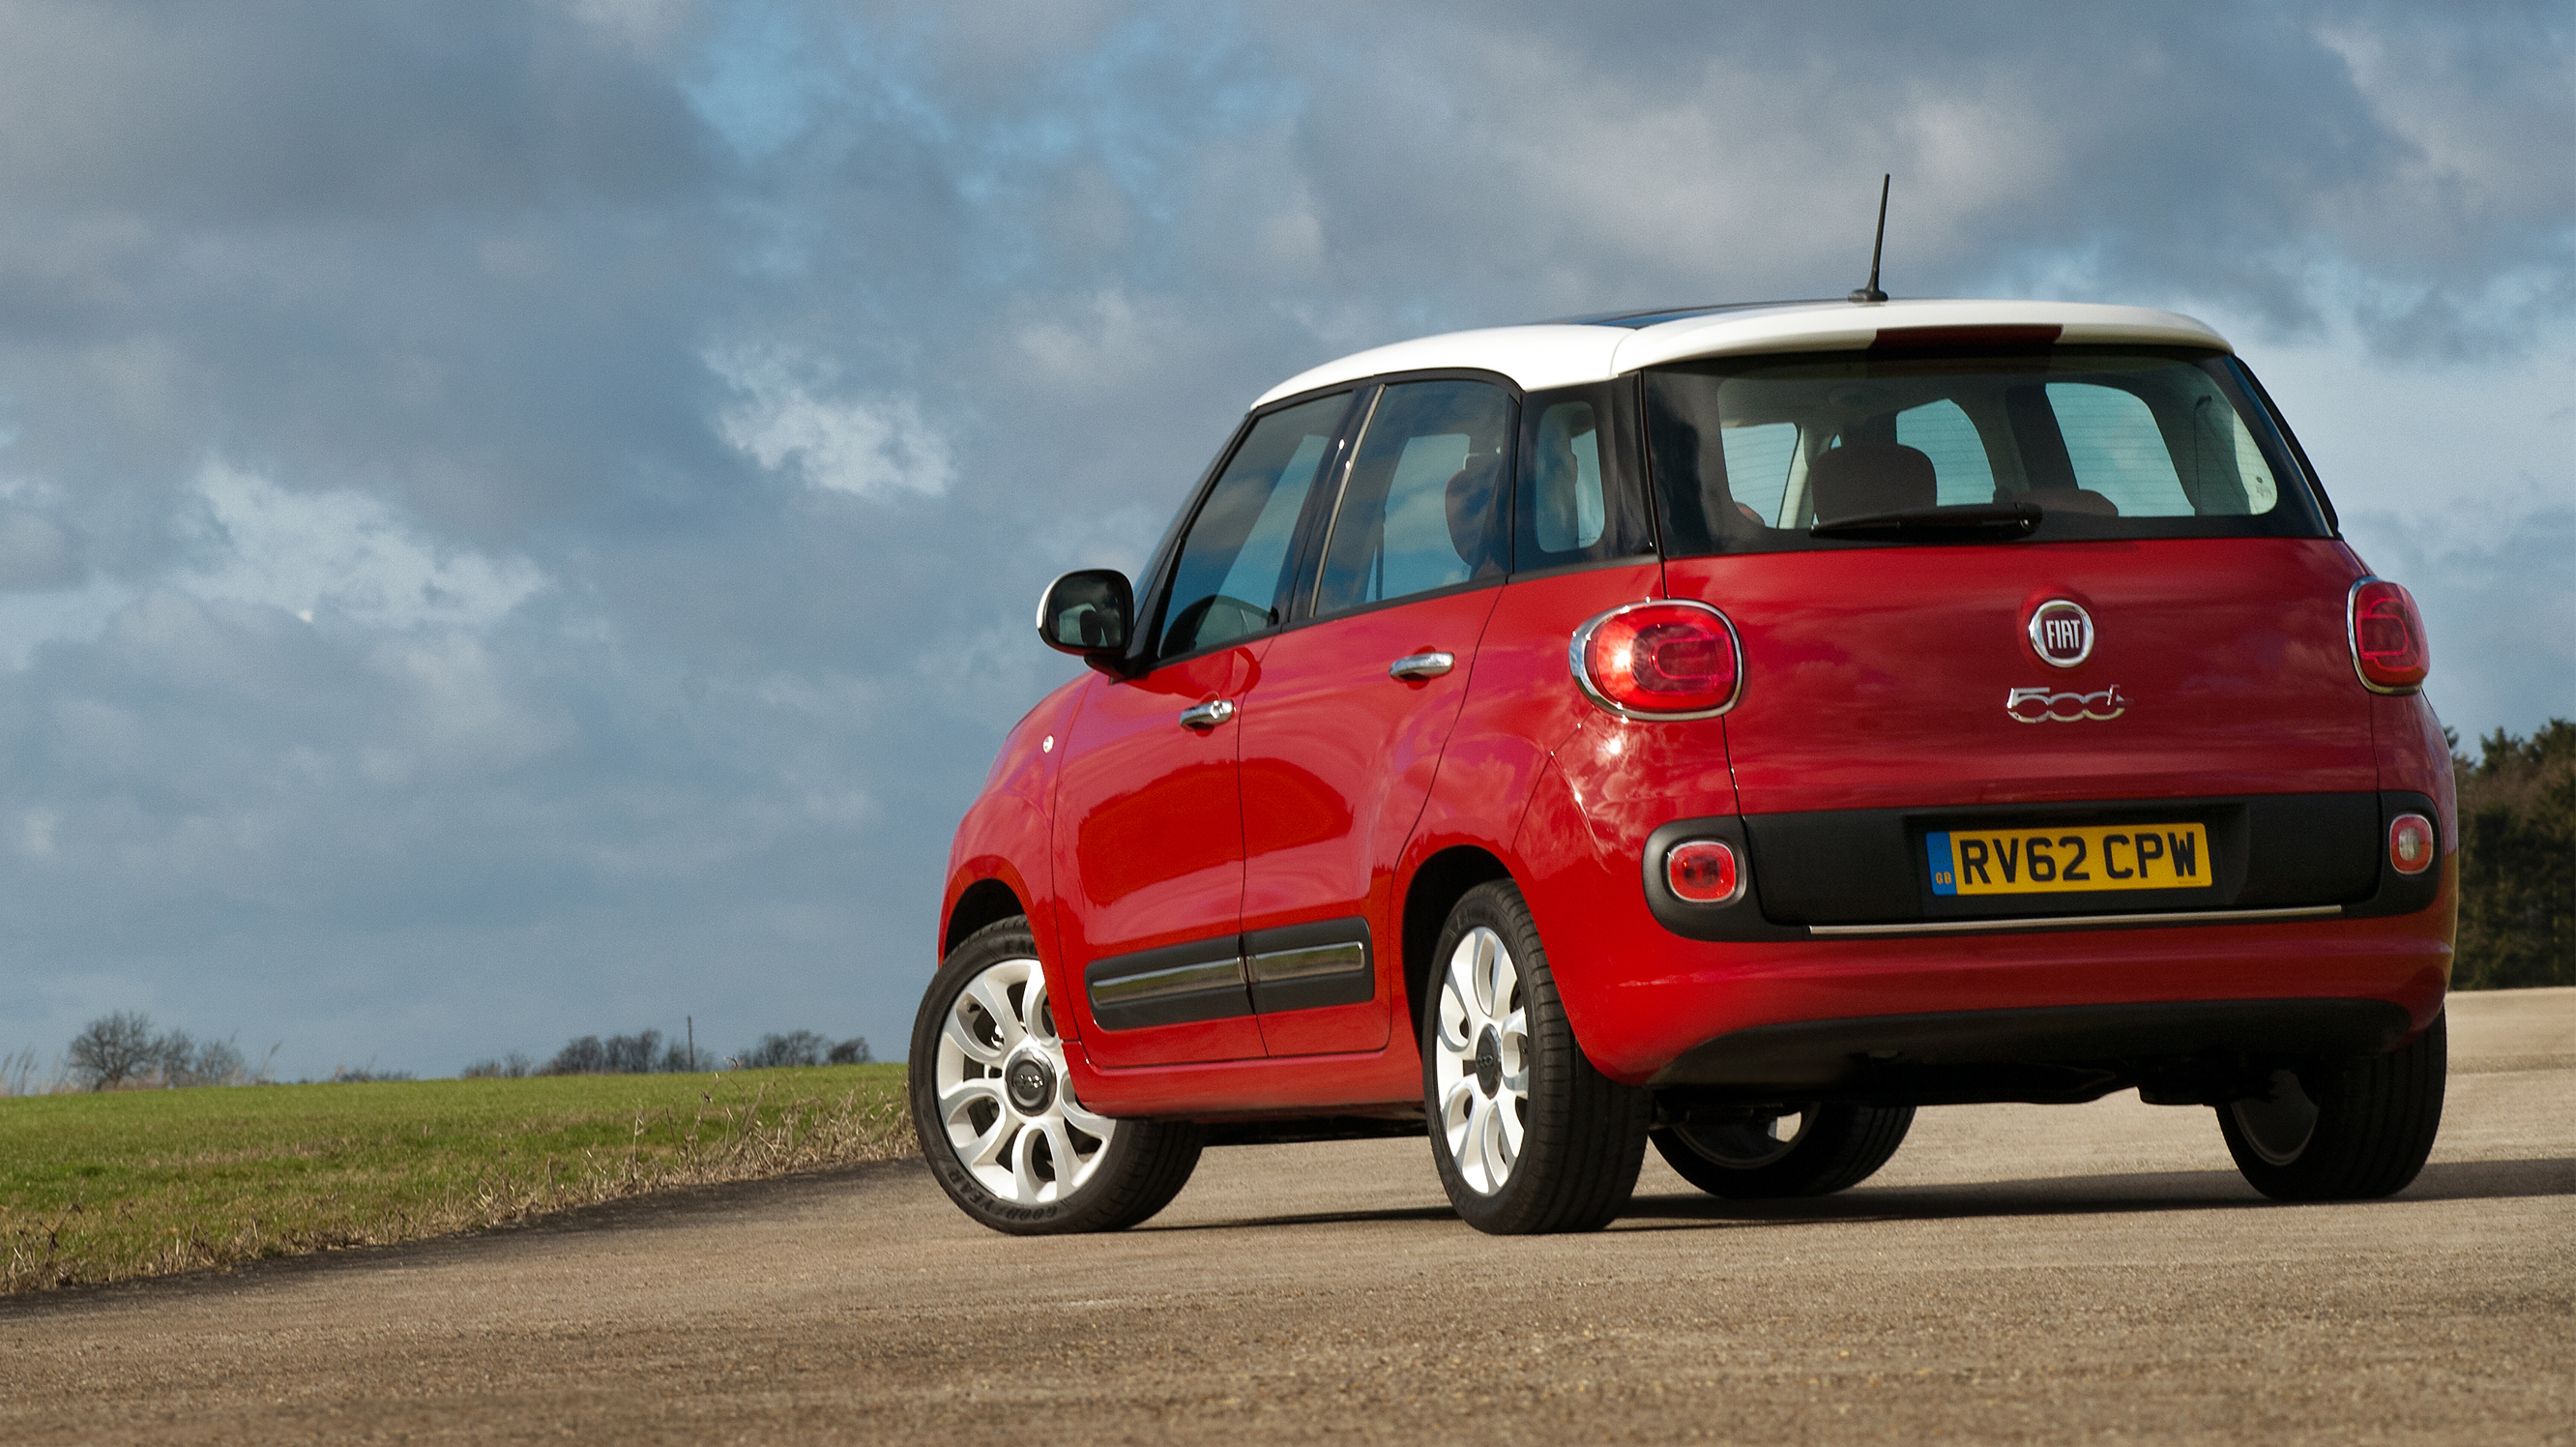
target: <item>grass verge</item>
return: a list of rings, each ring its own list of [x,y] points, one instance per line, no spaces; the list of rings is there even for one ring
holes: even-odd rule
[[[687,1075],[593,1076],[220,1088],[0,1099],[0,1293],[104,1282],[481,1228],[670,1187],[757,1178],[905,1155],[915,1149],[904,1107],[900,1064]]]

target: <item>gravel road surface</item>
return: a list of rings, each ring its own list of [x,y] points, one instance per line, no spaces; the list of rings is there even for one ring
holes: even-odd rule
[[[1478,1237],[1447,1212],[1419,1141],[1214,1150],[1177,1204],[1145,1228],[1112,1237],[1016,1240],[973,1228],[911,1163],[624,1203],[527,1228],[165,1281],[0,1301],[0,1442],[455,1440],[985,1442],[1902,1440],[2576,1442],[2576,989],[2456,997],[2448,1118],[2430,1167],[2401,1197],[2355,1206],[2274,1206],[2240,1184],[2207,1109],[2145,1107],[2129,1095],[2082,1107],[1962,1107],[1924,1111],[1899,1156],[1868,1185],[1828,1200],[1746,1207],[1700,1197],[1654,1158],[1629,1214],[1603,1235],[1508,1241]]]

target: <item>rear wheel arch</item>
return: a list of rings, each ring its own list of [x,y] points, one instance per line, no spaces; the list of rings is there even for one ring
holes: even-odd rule
[[[1429,857],[1415,870],[1406,892],[1401,922],[1401,963],[1409,1019],[1414,1039],[1420,1039],[1441,930],[1460,899],[1480,884],[1512,878],[1509,868],[1494,854],[1475,846],[1452,846]]]
[[[941,955],[943,959],[979,930],[1003,920],[1027,916],[1029,910],[1009,885],[997,878],[987,877],[969,885],[952,907],[941,944]]]

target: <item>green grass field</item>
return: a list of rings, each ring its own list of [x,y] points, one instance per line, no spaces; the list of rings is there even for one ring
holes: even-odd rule
[[[900,1064],[685,1075],[593,1076],[213,1088],[0,1098],[0,1293],[99,1282],[474,1229],[672,1186],[762,1177],[911,1153]]]

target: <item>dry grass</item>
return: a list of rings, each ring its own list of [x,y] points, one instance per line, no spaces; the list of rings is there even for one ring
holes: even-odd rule
[[[675,1187],[763,1178],[909,1154],[914,1149],[897,1065],[708,1074],[261,1087],[0,1100],[0,1293],[225,1267],[251,1259],[384,1244],[489,1227]]]

